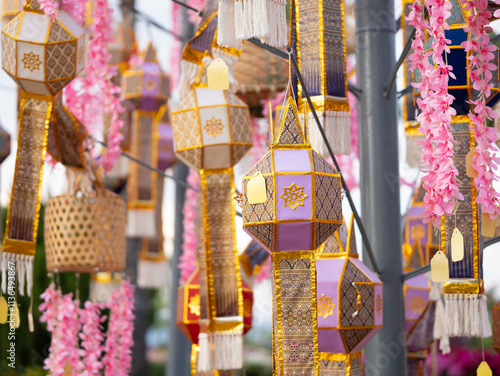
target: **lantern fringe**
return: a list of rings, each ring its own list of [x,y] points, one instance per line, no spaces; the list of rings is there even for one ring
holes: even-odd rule
[[[350,112],[346,111],[331,111],[327,110],[326,112],[316,112],[325,132],[325,134],[334,154],[342,154],[349,155],[351,151]],[[317,126],[312,112],[307,112],[307,119],[309,131],[309,139],[312,146],[317,152],[323,156],[329,156],[329,153],[320,131]],[[301,119],[303,119],[303,115],[301,115]]]
[[[445,333],[445,324],[444,320],[445,310],[443,300],[441,296],[442,286],[438,283],[432,283],[429,297],[430,301],[435,301],[436,303],[435,319],[433,331],[433,336],[434,340],[439,340],[439,347],[443,354],[447,354],[451,352],[449,337]]]
[[[423,136],[411,136],[407,135],[406,140],[406,160],[408,165],[413,168],[420,168],[422,163],[422,145],[417,142],[424,140]]]
[[[168,268],[168,264],[166,258],[157,260],[146,259],[139,257],[138,263],[137,286],[141,288],[159,288],[167,286],[168,282],[168,276],[167,272]]]
[[[217,370],[224,370],[239,369],[243,367],[243,331],[241,330],[236,330],[220,331],[209,333],[209,341],[213,346],[213,356],[212,360],[213,368]]]
[[[275,0],[256,0],[266,4],[268,29],[268,35],[260,39],[265,43],[275,47],[280,47],[285,46],[288,42],[288,29],[286,17],[286,1],[283,2]],[[262,21],[265,19],[262,16]],[[259,20],[260,17],[256,19]]]
[[[234,46],[240,49],[242,44],[236,37],[235,25],[235,0],[220,0],[219,3],[218,13],[225,15],[222,17],[218,17],[218,27],[217,44],[224,46]],[[236,3],[240,6],[241,1],[236,1]]]
[[[492,333],[487,308],[486,296],[482,294],[445,294],[445,307],[444,314],[445,334],[451,337],[475,337],[486,338],[492,336]]]
[[[152,238],[156,236],[155,215],[154,209],[133,209],[128,211],[127,218],[127,236],[130,237],[148,238]]]
[[[198,361],[197,368],[198,372],[207,372],[212,370],[211,363],[210,350],[210,346],[208,336],[208,334],[200,332],[198,337],[199,347]]]
[[[26,293],[28,297],[31,297],[33,282],[33,268],[34,256],[29,255],[15,254],[8,252],[3,252],[0,269],[1,287],[3,295],[7,293],[7,284],[9,267],[9,263],[15,263],[15,267],[17,272],[17,280],[18,284],[17,291],[22,297]]]

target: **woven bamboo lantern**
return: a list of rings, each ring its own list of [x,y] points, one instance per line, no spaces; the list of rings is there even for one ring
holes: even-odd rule
[[[361,375],[361,350],[381,328],[383,324],[383,284],[358,258],[353,221],[352,216],[349,227],[344,225],[318,249],[317,272],[317,305],[318,347],[320,363],[320,375],[326,375],[340,367],[346,376]]]
[[[85,160],[83,146],[83,140],[87,137],[87,133],[83,124],[75,118],[63,104],[62,100],[62,96],[58,96],[55,101],[54,106],[54,110],[48,133],[47,146],[47,150],[54,160],[61,163],[66,166],[81,168],[85,168]]]
[[[22,281],[27,273],[29,282],[35,252],[40,204],[41,187],[49,124],[54,103],[54,97],[83,69],[85,52],[83,35],[85,31],[65,11],[59,11],[57,19],[53,19],[44,15],[37,0],[27,0],[22,12],[8,23],[2,30],[2,67],[20,87],[22,91],[18,145],[15,174],[6,226],[6,234],[3,247],[4,259],[22,262],[24,267],[19,267],[18,279]]]
[[[199,269],[197,269],[186,282],[184,285],[178,288],[177,317],[177,326],[193,344],[198,345],[200,329],[200,325],[199,321],[202,307],[200,294]],[[244,315],[243,322],[244,326],[243,333],[245,334],[252,328],[252,319],[253,291],[243,280],[242,285],[242,291],[244,310]]]
[[[499,354],[500,352],[500,302],[494,306],[492,310],[493,324],[493,347]]]
[[[315,249],[330,237],[342,224],[341,190],[340,174],[312,149],[302,129],[294,100],[290,97],[282,114],[276,137],[271,137],[272,141],[269,152],[243,177],[243,193],[242,197],[244,230],[272,254],[274,279],[272,277],[274,307],[273,314],[274,362],[276,374],[290,374],[299,367],[306,373],[314,374],[319,366],[319,360],[315,355],[315,350],[318,339],[315,304],[316,298],[316,260]],[[287,358],[292,353],[302,353],[300,357]],[[293,312],[293,320],[289,317],[288,312]]]
[[[45,242],[47,270],[51,272],[69,272],[84,273],[120,271],[124,269],[126,260],[126,243],[125,224],[126,206],[124,200],[118,195],[106,190],[102,187],[98,187],[95,194],[82,194],[81,196],[73,194],[65,194],[48,200],[45,211]]]

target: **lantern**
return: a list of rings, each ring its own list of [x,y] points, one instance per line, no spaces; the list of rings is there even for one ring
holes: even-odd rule
[[[348,100],[348,84],[346,74],[346,48],[344,18],[344,0],[337,1],[327,0],[317,0],[309,3],[298,1],[293,1],[291,7],[292,31],[292,47],[313,104],[334,154],[350,154],[350,108]],[[303,89],[294,72],[293,79],[293,88],[297,95],[299,106],[299,113],[305,113],[310,124],[314,124],[315,120],[307,102]],[[313,148],[325,157],[329,153],[318,127],[314,126],[308,130]]]
[[[251,277],[257,275],[268,258],[270,254],[260,244],[253,240],[247,247],[244,252],[240,256],[240,262],[241,266],[247,277]]]
[[[132,124],[131,151],[132,156],[150,165],[156,165],[158,157],[158,146],[157,141],[158,133],[157,124],[154,120],[160,108],[167,101],[169,93],[169,79],[167,75],[162,73],[156,57],[156,53],[150,43],[143,55],[144,60],[142,64],[123,73],[122,82],[124,97],[130,101],[135,107]],[[129,212],[128,210],[127,234],[131,237],[143,237],[152,238],[156,236],[155,217],[154,211],[157,185],[155,179],[156,173],[143,168],[137,164],[129,164],[128,190],[127,191]]]
[[[199,267],[202,314],[200,320],[198,372],[207,372],[237,369],[243,367],[243,299],[241,291],[242,284],[236,242],[234,196],[235,192],[233,167],[251,147],[252,141],[249,112],[248,107],[229,90],[209,90],[207,83],[207,68],[215,56],[211,52],[219,50],[215,37],[217,21],[215,2],[209,1],[205,4],[204,16],[194,37],[186,46],[183,53],[182,69],[181,102],[173,114],[174,145],[177,157],[200,171],[201,190],[199,203],[203,217],[203,224],[200,229]],[[230,49],[220,49],[227,54],[220,54],[235,59],[240,53]]]
[[[63,104],[62,100],[62,96],[58,96],[54,103],[54,108],[52,120],[49,126],[47,145],[47,150],[54,160],[61,163],[66,166],[81,168],[85,168],[85,160],[83,146],[83,140],[88,136],[85,128],[81,122],[76,119]]]
[[[198,345],[198,337],[200,330],[200,324],[199,324],[201,308],[200,292],[199,269],[194,272],[184,285],[178,288],[177,316],[177,326],[183,333],[193,344]],[[243,280],[242,287],[244,306],[244,316],[243,321],[244,327],[243,331],[245,335],[252,327],[253,290]]]
[[[353,221],[352,217],[348,228],[344,223],[317,251],[317,311],[318,345],[320,364],[320,375],[327,375],[331,372],[342,370],[346,376],[361,375],[361,355],[360,351],[381,328],[383,324],[383,284],[358,258]]]
[[[303,372],[314,373],[319,360],[314,357],[318,342],[316,326],[316,312],[314,308],[316,299],[316,262],[315,249],[330,237],[341,224],[341,197],[340,174],[312,149],[301,127],[295,103],[290,97],[281,117],[280,125],[268,152],[243,178],[243,194],[242,198],[244,230],[272,254],[274,279],[272,278],[274,308],[273,312],[274,320],[273,327],[275,370],[276,374],[288,374],[298,367],[302,368]],[[303,355],[289,358],[291,353]]]
[[[1,8],[1,20],[3,24],[7,24],[8,23],[14,18],[22,11],[22,7],[21,0],[5,0],[7,1],[2,1]]]
[[[142,239],[142,248],[139,256],[138,265],[137,286],[144,288],[159,288],[167,285],[168,281],[166,270],[168,266],[164,251],[163,223],[162,218],[163,197],[164,189],[164,177],[155,173],[156,194],[155,211],[155,216],[156,236],[152,238],[146,238]],[[157,132],[157,137],[155,142],[158,154],[156,167],[161,170],[168,168],[174,159],[172,134],[172,130],[168,120],[168,110],[165,104],[158,113],[154,121]]]
[[[36,241],[39,214],[41,186],[48,131],[55,96],[81,71],[84,65],[84,50],[83,29],[65,11],[60,11],[56,20],[44,15],[37,0],[28,0],[21,13],[7,24],[2,30],[2,67],[21,88],[22,92],[18,147],[14,180],[6,225],[6,234],[3,247],[4,259],[22,262],[24,267],[19,267],[18,279],[23,281],[26,273],[31,273]]]
[[[494,306],[492,310],[493,326],[493,347],[499,354],[500,352],[500,302]]]

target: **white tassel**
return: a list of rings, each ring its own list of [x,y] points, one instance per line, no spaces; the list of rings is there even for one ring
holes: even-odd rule
[[[444,355],[449,354],[451,351],[450,343],[449,341],[449,337],[445,336],[440,339],[440,343],[439,348]]]
[[[252,7],[252,16],[254,25],[253,29],[253,33],[255,37],[261,38],[265,38],[269,37],[272,32],[269,27],[274,23],[269,22],[274,19],[270,17],[275,17],[277,16],[273,13],[273,9],[269,7],[272,6],[272,1],[260,0],[253,0]],[[275,22],[278,20],[274,18]]]
[[[213,338],[214,347],[213,356],[213,368],[219,370],[224,370],[239,369],[243,367],[243,343],[242,339],[243,335],[242,330],[232,330],[228,331],[225,331],[210,333]]]
[[[207,372],[212,370],[211,361],[211,354],[209,341],[207,333],[202,333],[200,332],[198,337],[199,341],[199,348],[198,361],[197,368],[198,372]]]
[[[492,330],[490,322],[487,307],[487,298],[486,296],[481,294],[478,299],[479,313],[480,318],[479,321],[481,322],[482,326],[481,334],[480,334],[482,338],[492,337]]]
[[[325,134],[334,154],[341,154],[350,155],[350,141],[351,137],[350,126],[350,113],[345,111],[326,111],[326,113],[319,111],[317,114],[323,127]],[[312,147],[320,154],[325,157],[329,157],[329,153],[320,131],[317,126],[312,112],[307,113],[308,118],[307,119],[309,126],[309,136]]]
[[[17,287],[18,293],[22,296],[24,296],[25,278],[26,274],[25,265],[25,258],[28,256],[22,255],[18,255],[16,259],[16,265],[18,277],[18,289]]]
[[[485,338],[492,335],[487,309],[486,300],[485,295],[471,294],[445,294],[445,334],[450,337],[481,337]],[[438,319],[438,305],[436,313],[436,322]],[[436,333],[436,323],[435,325],[435,335]]]
[[[151,289],[165,287],[168,283],[168,264],[166,259],[161,260],[157,261],[145,259],[139,257],[138,262],[137,282],[137,286],[141,288],[147,288]]]
[[[1,261],[1,267],[0,271],[1,283],[1,289],[3,294],[6,294],[7,282],[7,269],[8,261],[10,258],[11,253],[2,252],[0,253]]]
[[[188,95],[188,94],[191,89],[191,85],[194,84],[198,76],[200,70],[200,66],[198,64],[190,62],[186,60],[181,60],[181,75],[179,80],[179,84],[178,88],[180,97],[183,98]]]
[[[241,48],[242,44],[241,41],[236,38],[235,17],[235,5],[234,7],[235,0],[219,0],[218,17],[218,30],[217,41],[218,45],[222,46],[229,47]]]
[[[26,286],[28,298],[32,296],[33,284],[33,276],[34,260],[34,256],[28,256],[26,260],[26,271],[27,287]]]
[[[156,236],[155,215],[154,209],[130,209],[127,214],[127,236],[130,237],[148,238],[152,238]]]

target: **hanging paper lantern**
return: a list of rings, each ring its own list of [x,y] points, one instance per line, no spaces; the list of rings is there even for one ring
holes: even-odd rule
[[[36,0],[27,0],[22,12],[2,29],[2,68],[21,86],[22,92],[18,147],[14,180],[6,227],[6,234],[3,247],[4,259],[22,262],[24,267],[19,267],[18,279],[24,279],[26,273],[31,273],[36,241],[40,204],[41,185],[48,131],[55,96],[81,71],[84,65],[84,50],[83,29],[65,11],[59,11],[58,16],[55,20],[45,16]]]
[[[133,68],[123,73],[122,84],[124,95],[135,107],[133,115],[131,155],[149,165],[157,166],[158,146],[157,142],[158,132],[158,124],[155,119],[161,106],[165,104],[168,99],[169,91],[169,77],[162,72],[156,57],[156,52],[150,43],[144,54],[144,62],[139,66]],[[129,164],[128,191],[127,189],[128,201],[127,234],[131,237],[143,237],[152,238],[156,236],[155,217],[154,211],[156,198],[156,173],[146,169],[137,164]]]
[[[6,24],[9,22],[19,14],[22,10],[22,5],[21,0],[3,0],[1,6],[1,20],[2,24]]]
[[[111,56],[110,64],[118,67],[119,72],[122,72],[129,68],[128,61],[133,52],[136,47],[136,40],[134,28],[128,25],[133,25],[133,18],[132,14],[124,14],[123,19],[114,29],[113,36],[113,41],[109,46],[109,52]]]
[[[423,213],[425,211],[423,199],[425,191],[421,184],[416,190],[414,195],[412,204],[408,211],[405,221],[403,236],[403,257],[405,264],[405,270],[410,271],[422,266],[429,264],[433,256],[441,248],[439,232],[435,230],[431,223],[424,223],[425,217]]]
[[[318,341],[316,326],[316,260],[315,249],[330,237],[342,224],[341,188],[340,174],[312,149],[301,127],[295,103],[290,97],[281,117],[280,125],[268,152],[243,178],[243,212],[244,230],[272,254],[274,279],[272,278],[273,290],[274,316],[273,332],[275,374],[288,374],[299,367],[306,373],[314,373],[319,361],[315,356],[315,348]],[[302,355],[289,357],[293,353]]]
[[[500,352],[500,302],[494,306],[492,311],[493,325],[493,347],[499,354]]]
[[[158,141],[158,155],[157,168],[163,171],[170,167],[175,160],[175,155],[173,145],[173,131],[170,116],[169,109],[167,105],[163,105],[160,109],[154,121],[157,123],[157,128],[159,140]]]
[[[178,288],[177,316],[177,326],[183,333],[193,344],[198,345],[198,340],[200,329],[200,323],[199,323],[202,307],[200,293],[200,280],[199,269],[197,269],[186,282],[184,285]],[[244,310],[244,314],[243,323],[244,327],[243,332],[245,334],[252,328],[252,323],[253,290],[242,280],[242,291]]]
[[[381,328],[383,324],[383,284],[358,258],[353,221],[352,217],[348,228],[345,223],[317,250],[317,307],[318,347],[320,363],[320,375],[342,370],[346,376],[361,375],[361,350]]]
[[[240,256],[240,262],[241,266],[247,277],[256,276],[260,271],[262,267],[266,261],[269,257],[269,253],[258,242],[252,241],[247,247],[244,252]]]
[[[118,195],[107,190],[97,185],[95,193],[81,192],[83,195],[71,194],[65,194],[49,199],[45,209],[45,245],[47,270],[51,272],[71,272],[84,273],[121,271],[125,268],[126,256],[126,247],[125,222],[126,206],[124,200]]]
[[[348,84],[346,74],[346,56],[344,18],[344,0],[332,1],[317,0],[312,3],[292,1],[291,8],[292,30],[292,47],[297,60],[298,66],[302,73],[307,89],[331,147],[335,154],[350,154],[350,108],[348,100]],[[293,88],[297,95],[300,114],[305,113],[311,126],[309,132],[311,143],[314,149],[324,156],[330,155],[309,107],[302,87],[299,83],[295,73],[293,73]]]
[[[81,168],[85,168],[85,160],[83,146],[83,142],[87,135],[86,129],[81,122],[76,119],[63,104],[61,95],[55,99],[52,120],[49,126],[47,145],[47,150],[54,160],[61,163],[66,166]]]
[[[200,271],[200,295],[203,307],[200,322],[199,344],[200,348],[198,367],[198,372],[207,372],[237,369],[243,367],[243,299],[241,291],[242,284],[235,235],[235,210],[233,200],[235,191],[233,167],[252,146],[252,137],[248,107],[229,90],[209,90],[207,83],[207,68],[215,57],[222,57],[226,63],[238,57],[240,52],[230,49],[219,48],[215,40],[217,22],[215,2],[209,1],[205,4],[204,15],[194,38],[184,47],[180,91],[182,99],[173,116],[174,143],[177,157],[200,171],[201,191],[199,197],[203,223],[200,229],[199,267]],[[216,50],[221,56],[212,55]]]

